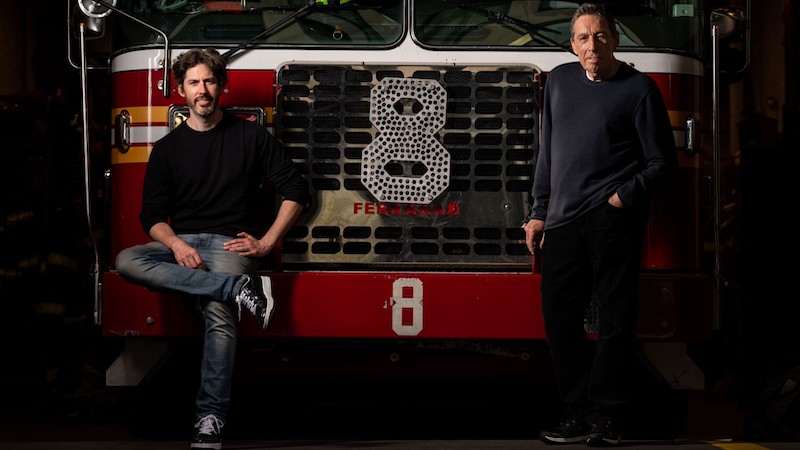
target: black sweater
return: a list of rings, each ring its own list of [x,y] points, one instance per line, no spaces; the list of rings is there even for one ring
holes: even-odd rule
[[[155,143],[149,158],[144,179],[142,207],[140,221],[146,233],[158,222],[168,222],[176,233],[215,233],[234,237],[240,230],[252,234],[257,238],[262,238],[273,218],[268,215],[273,211],[269,203],[274,199],[265,197],[263,186],[270,186],[284,198],[307,206],[309,200],[308,183],[297,171],[278,141],[261,126],[225,113],[221,122],[208,132],[197,132],[184,123]]]
[[[677,157],[670,121],[659,88],[651,78],[622,63],[616,75],[605,81],[595,82],[588,79],[581,65],[576,62],[562,65],[553,69],[546,81],[539,152],[534,177],[532,195],[534,200],[530,217],[545,220],[545,229],[550,229],[573,221],[588,211],[604,203],[616,192],[626,208],[646,208],[654,190],[677,165]]]

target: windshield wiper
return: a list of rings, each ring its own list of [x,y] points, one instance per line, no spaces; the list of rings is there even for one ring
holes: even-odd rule
[[[500,23],[506,23],[524,29],[533,41],[537,41],[543,44],[562,48],[566,48],[556,41],[541,33],[544,32],[558,34],[558,31],[507,15],[501,12],[478,7],[461,1],[447,0],[440,0],[441,2],[454,5],[461,9],[472,11],[476,12]]]
[[[255,41],[267,36],[288,22],[297,18],[312,9],[316,8],[317,5],[316,0],[309,0],[306,4],[302,6],[288,16],[270,26],[264,30],[248,40],[239,44],[238,46],[227,51],[222,56],[229,62],[236,53],[246,48]]]
[[[370,5],[350,4],[328,5],[323,5],[318,9],[323,10],[343,11],[344,10],[374,10],[379,11],[384,9],[385,5]],[[279,11],[292,11],[297,9],[297,7],[285,5],[286,6],[269,6],[250,7],[243,11],[245,12]],[[315,0],[318,2],[321,0]]]

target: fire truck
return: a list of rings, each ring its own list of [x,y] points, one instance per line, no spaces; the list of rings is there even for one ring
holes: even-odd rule
[[[240,339],[282,355],[268,372],[291,366],[292,356],[321,348],[328,356],[354,348],[376,352],[390,364],[386,372],[401,376],[407,355],[429,354],[423,370],[447,372],[453,354],[474,354],[514,361],[516,365],[549,364],[541,315],[539,261],[527,252],[522,225],[528,213],[538,142],[542,89],[552,68],[577,59],[570,49],[570,19],[579,2],[512,0],[478,1],[446,0],[80,0],[69,3],[69,58],[81,72],[85,119],[93,87],[87,81],[88,71],[102,71],[110,78],[108,156],[103,189],[107,210],[104,245],[96,245],[94,316],[105,337],[125,343],[105,375],[108,386],[136,386],[148,381],[179,340],[202,333],[191,299],[151,290],[123,281],[112,266],[120,249],[149,240],[138,221],[144,172],[153,144],[189,116],[171,78],[170,61],[191,47],[215,47],[229,60],[229,78],[219,106],[262,125],[278,137],[311,187],[313,204],[261,268],[271,278],[277,305],[271,329],[263,332],[249,316],[241,320]],[[677,147],[679,170],[669,186],[658,194],[649,217],[643,249],[638,314],[638,336],[648,371],[673,391],[705,388],[704,371],[691,356],[694,346],[709,342],[720,328],[724,301],[724,216],[729,195],[725,179],[731,149],[720,148],[720,90],[747,67],[747,7],[722,5],[710,0],[604,0],[615,14],[621,41],[615,56],[654,79],[665,97]],[[516,370],[496,361],[470,367],[483,373]],[[586,333],[595,332],[595,312],[591,307],[586,313]],[[109,48],[104,60],[91,52],[99,40]]]

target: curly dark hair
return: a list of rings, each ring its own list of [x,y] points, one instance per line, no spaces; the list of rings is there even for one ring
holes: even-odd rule
[[[172,68],[176,85],[181,86],[185,80],[186,72],[199,64],[205,64],[212,72],[221,86],[225,86],[228,80],[227,73],[227,62],[215,48],[193,48],[181,54],[173,61]]]

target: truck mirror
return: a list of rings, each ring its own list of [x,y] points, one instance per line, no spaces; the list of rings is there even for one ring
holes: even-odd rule
[[[75,30],[79,29],[79,24],[83,23],[87,39],[97,39],[104,36],[105,28],[105,19],[112,11],[109,7],[93,0],[77,0],[77,7],[85,17],[81,17],[78,13],[72,15],[71,28]],[[116,7],[116,0],[110,0],[104,3]]]
[[[744,12],[741,8],[727,7],[725,8],[717,8],[712,11],[711,16],[712,25],[717,26],[719,36],[721,41],[729,42],[730,41],[741,42],[745,38],[744,34],[746,30],[746,18]]]
[[[85,35],[86,39],[89,40],[97,39],[103,37],[105,33],[105,19],[86,16],[77,13],[77,6],[74,13],[70,16],[70,26],[72,38],[77,40],[78,36],[78,31],[81,23],[84,25],[86,34]]]
[[[716,27],[720,46],[719,71],[726,82],[736,82],[742,80],[745,69],[749,66],[749,27],[746,14],[744,9],[735,7],[723,7],[712,10],[710,18],[711,25]]]
[[[113,7],[116,6],[117,0],[109,0],[104,2],[100,2],[93,0],[77,0],[79,8],[80,8],[84,15],[90,18],[97,19],[101,19],[109,15],[112,10],[107,6],[102,3],[107,3]]]

